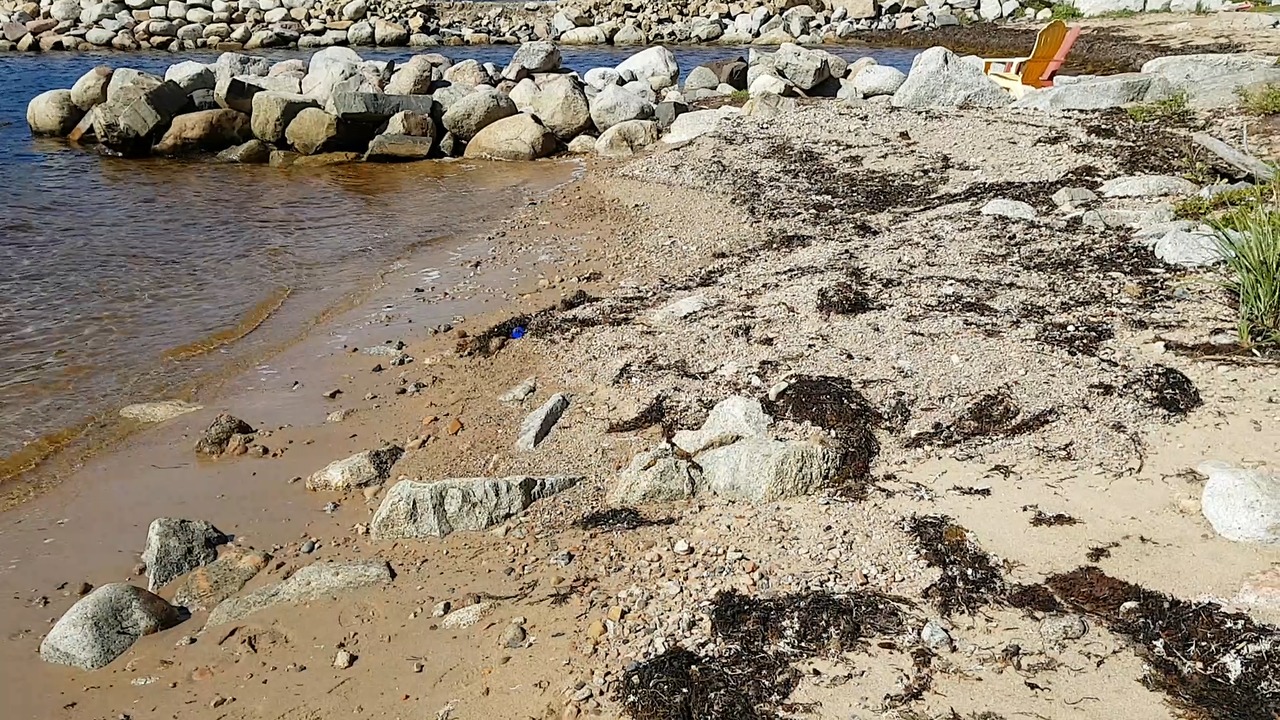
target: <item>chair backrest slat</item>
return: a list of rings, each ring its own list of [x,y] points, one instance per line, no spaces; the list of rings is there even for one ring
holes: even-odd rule
[[[1032,53],[1022,69],[1021,78],[1022,84],[1034,87],[1042,86],[1044,77],[1050,66],[1056,59],[1068,34],[1068,29],[1065,23],[1060,20],[1054,20],[1039,33]]]

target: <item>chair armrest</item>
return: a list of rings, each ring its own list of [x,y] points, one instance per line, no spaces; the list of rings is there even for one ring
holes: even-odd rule
[[[1015,58],[984,58],[984,72],[990,73],[994,66],[999,66],[1003,72],[1018,72],[1019,67],[1030,59],[1030,57],[1017,57]]]

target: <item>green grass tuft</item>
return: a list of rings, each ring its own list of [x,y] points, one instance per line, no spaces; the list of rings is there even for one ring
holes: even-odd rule
[[[1094,16],[1099,19],[1118,19],[1131,18],[1137,16],[1139,12],[1132,10],[1116,10],[1098,14],[1100,15]]]
[[[1197,221],[1205,219],[1217,212],[1226,211],[1220,222],[1231,222],[1227,215],[1241,211],[1247,213],[1257,206],[1265,203],[1267,199],[1280,192],[1280,181],[1273,181],[1266,185],[1231,190],[1219,193],[1208,198],[1196,196],[1189,197],[1177,202],[1174,206],[1175,216],[1180,219]]]
[[[729,101],[736,103],[745,103],[750,97],[749,91],[745,90],[734,90],[729,96]]]
[[[1194,118],[1194,114],[1189,105],[1189,95],[1184,91],[1180,91],[1164,99],[1148,103],[1138,104],[1125,109],[1131,118],[1140,123],[1159,123],[1167,125],[1184,125],[1188,123]]]
[[[1070,20],[1082,17],[1082,13],[1075,5],[1068,3],[1059,3],[1052,6],[1052,19],[1061,20]]]
[[[1269,189],[1257,191],[1258,202],[1230,210],[1223,218],[1211,221],[1226,259],[1226,276],[1220,283],[1235,299],[1238,309],[1238,332],[1241,345],[1251,348],[1280,348],[1280,190],[1273,184]]]
[[[1275,115],[1280,114],[1280,84],[1270,82],[1255,89],[1242,88],[1238,91],[1243,109],[1247,112],[1257,115]]]

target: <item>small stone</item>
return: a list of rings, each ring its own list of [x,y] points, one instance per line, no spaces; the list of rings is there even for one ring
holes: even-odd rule
[[[522,647],[527,637],[527,632],[520,624],[510,624],[503,633],[500,640],[501,646],[508,648],[517,648]]]
[[[674,552],[680,555],[688,555],[692,553],[693,549],[691,545],[684,539],[680,539],[675,544],[673,548]]]
[[[350,668],[353,664],[356,658],[355,656],[346,650],[339,650],[336,654],[333,663],[333,668],[343,670]]]
[[[309,554],[313,552],[316,548],[316,544],[313,540],[308,540],[300,547],[300,552],[304,554]]]
[[[455,436],[465,428],[459,418],[453,418],[446,424],[445,429],[446,435]]]
[[[594,640],[598,640],[606,635],[607,630],[603,622],[599,620],[594,620],[589,626],[587,632],[588,637]]]
[[[433,607],[432,616],[436,618],[443,617],[451,611],[452,605],[450,601],[443,601],[438,603]]]
[[[1087,626],[1083,618],[1075,615],[1050,616],[1043,620],[1039,629],[1040,635],[1046,642],[1056,644],[1068,640],[1074,640],[1083,637],[1087,631]]]
[[[610,607],[607,612],[607,618],[614,623],[619,622],[623,617],[625,613],[625,609],[623,607],[614,605]]]
[[[921,641],[930,649],[935,650],[946,650],[950,651],[953,647],[953,641],[947,630],[939,623],[935,620],[930,620],[923,627],[920,634]]]

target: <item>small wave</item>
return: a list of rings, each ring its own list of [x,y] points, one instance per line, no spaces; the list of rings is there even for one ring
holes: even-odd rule
[[[283,287],[276,290],[247,313],[242,318],[234,327],[214,333],[197,341],[165,351],[162,356],[165,360],[181,361],[197,357],[242,339],[254,331],[282,306],[293,290],[287,287]]]

